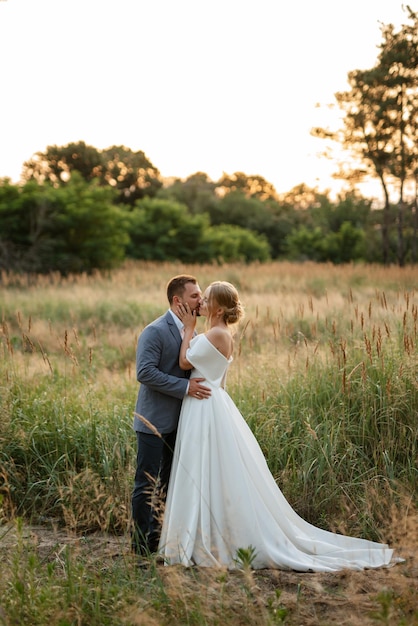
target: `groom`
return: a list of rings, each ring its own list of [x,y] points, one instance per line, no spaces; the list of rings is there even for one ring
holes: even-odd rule
[[[202,399],[210,397],[210,389],[202,384],[203,378],[189,379],[190,372],[179,369],[179,354],[182,338],[182,324],[176,313],[179,304],[188,304],[191,310],[198,313],[201,300],[201,291],[196,278],[190,275],[179,275],[172,278],[167,285],[167,294],[169,309],[166,313],[144,328],[138,339],[136,358],[137,379],[140,385],[135,408],[134,427],[137,437],[137,465],[132,500],[132,519],[133,523],[132,548],[138,555],[145,556],[157,552],[161,527],[162,510],[166,495],[172,461],[178,422],[182,401],[186,394]]]

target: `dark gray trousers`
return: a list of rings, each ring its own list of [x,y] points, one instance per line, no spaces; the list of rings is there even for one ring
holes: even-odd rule
[[[132,541],[132,549],[139,554],[146,555],[157,551],[168,484],[171,468],[176,435],[176,431],[159,436],[147,433],[137,432],[137,463],[134,486],[132,497],[132,520],[133,524]]]

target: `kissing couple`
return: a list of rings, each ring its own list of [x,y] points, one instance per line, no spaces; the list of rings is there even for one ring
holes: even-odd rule
[[[196,278],[187,274],[173,277],[167,284],[168,311],[144,328],[138,339],[136,359],[137,380],[140,384],[135,410],[134,427],[137,437],[137,463],[132,500],[132,548],[143,560],[156,553],[167,564],[237,569],[237,553],[243,549],[251,549],[251,567],[255,569],[271,568],[304,572],[335,572],[346,568],[354,570],[387,566],[401,560],[393,558],[393,550],[384,544],[334,533],[316,527],[303,520],[290,506],[270,472],[260,447],[248,425],[226,390],[226,374],[233,361],[234,330],[245,314],[237,289],[227,281],[214,281],[202,293]],[[206,331],[200,334],[195,333],[198,315],[206,317]]]

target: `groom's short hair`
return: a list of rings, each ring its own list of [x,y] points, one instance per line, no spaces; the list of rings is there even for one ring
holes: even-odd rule
[[[186,283],[190,283],[197,284],[197,278],[191,275],[183,274],[171,278],[167,285],[167,297],[170,304],[171,304],[175,295],[182,296],[184,292]]]

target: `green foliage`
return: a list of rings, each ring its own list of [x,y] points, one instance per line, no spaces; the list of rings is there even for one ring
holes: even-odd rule
[[[224,173],[217,185],[221,195],[226,197],[230,193],[237,192],[251,198],[258,198],[262,200],[276,199],[277,193],[273,185],[260,175],[251,175],[249,176],[242,172],[235,172],[234,174],[230,175]]]
[[[209,229],[205,232],[204,243],[205,249],[209,250],[210,258],[215,259],[220,263],[224,263],[240,261],[250,262],[255,261],[266,261],[270,259],[269,248],[269,244],[264,236],[240,227],[228,224],[223,224]]]
[[[101,543],[84,536],[63,545],[61,537],[47,551],[38,549],[35,536],[29,536],[21,520],[20,520],[3,535],[0,527],[0,548],[4,549],[0,565],[0,624],[20,624],[62,626],[133,626],[139,624],[186,624],[192,626],[216,624],[249,626],[286,623],[286,615],[291,613],[282,603],[280,589],[276,589],[277,581],[266,581],[261,590],[257,582],[243,572],[234,573],[209,571],[205,568],[189,568],[167,571],[150,559],[148,569],[138,568],[135,557],[123,553],[125,546],[121,540],[118,554],[109,550]],[[263,583],[265,572],[258,582]],[[15,542],[9,537],[13,534]]]
[[[87,185],[74,174],[72,180],[64,187],[57,189],[54,193],[51,207],[49,225],[45,228],[44,237],[48,240],[47,257],[44,261],[47,269],[57,270],[64,274],[85,271],[89,272],[95,269],[109,269],[118,265],[124,258],[128,238],[126,232],[126,215],[112,204],[113,192],[95,185]]]
[[[251,569],[252,566],[257,555],[256,549],[251,545],[246,548],[238,548],[236,552],[236,557],[235,555],[234,561],[240,569],[247,570]]]
[[[12,186],[7,180],[0,182],[0,268],[9,271],[59,272],[63,274],[110,270],[126,258],[161,261],[206,262],[264,261],[274,259],[306,260],[339,264],[355,261],[387,263],[399,257],[401,245],[403,261],[415,263],[417,251],[414,213],[386,204],[383,210],[371,210],[371,202],[352,191],[343,194],[334,202],[325,194],[301,184],[279,198],[271,184],[260,176],[248,176],[239,172],[231,176],[225,175],[217,182],[212,182],[205,173],[199,172],[182,181],[178,179],[163,189],[158,172],[141,151],[134,152],[123,146],[114,146],[101,152],[81,142],[62,147],[52,146],[25,165],[26,185]]]
[[[183,181],[177,180],[159,193],[159,197],[166,199],[173,199],[186,205],[192,214],[208,213],[211,226],[228,225],[234,225],[265,237],[269,244],[271,257],[276,258],[283,254],[283,246],[286,236],[297,222],[294,207],[282,206],[277,202],[275,193],[270,193],[271,187],[267,182],[259,182],[259,177],[246,177],[241,173],[239,180],[226,186],[222,184],[225,178],[217,183],[210,182],[205,174],[198,173]],[[219,254],[215,248],[215,258],[223,257],[223,252]],[[223,193],[218,195],[219,189]]]
[[[144,199],[136,204],[134,209],[129,216],[129,228],[130,242],[127,251],[129,257],[149,260],[170,261],[178,260],[183,261],[209,261],[210,257],[202,246],[202,242],[205,229],[209,226],[207,217],[203,215],[197,215],[193,216],[189,214],[186,206],[172,201],[159,199]]]
[[[223,224],[232,224],[261,233],[267,231],[272,219],[272,213],[268,204],[256,197],[249,197],[240,191],[231,191],[219,200],[218,204],[214,207],[210,216],[212,225]]]
[[[365,234],[363,230],[355,227],[349,222],[343,222],[340,228],[337,232],[329,232],[325,235],[319,226],[311,230],[304,226],[291,232],[287,239],[287,250],[289,258],[296,260],[309,260],[318,262],[347,263],[354,260],[359,260],[363,259],[366,253],[365,238]]]
[[[211,213],[218,200],[216,193],[216,183],[211,182],[206,173],[198,172],[188,177],[185,181],[177,179],[170,185],[161,189],[158,193],[156,197],[167,200],[173,200],[188,207],[190,213],[194,215],[197,214]]]
[[[247,403],[247,410],[250,414],[249,422],[268,460],[273,475],[280,476],[279,483],[302,517],[309,519],[316,525],[322,525],[328,516],[348,518],[344,510],[365,510],[363,518],[356,516],[353,532],[369,533],[375,540],[372,518],[385,520],[387,501],[383,495],[392,489],[397,492],[401,485],[414,494],[417,472],[414,462],[418,455],[417,427],[415,417],[418,412],[418,391],[415,384],[413,367],[402,369],[402,379],[399,374],[399,355],[387,353],[385,359],[373,358],[371,362],[362,361],[362,354],[354,352],[340,369],[334,359],[325,364],[315,361],[304,374],[294,378],[274,391],[270,389],[270,396],[261,406],[257,403],[251,408],[245,396],[240,400]],[[369,530],[359,528],[364,524]]]
[[[365,234],[363,230],[355,227],[349,222],[344,221],[340,228],[333,236],[334,249],[333,254],[331,253],[328,260],[334,263],[349,263],[350,261],[363,259],[365,255],[366,243]],[[331,251],[331,245],[328,244],[330,248]]]
[[[130,243],[127,253],[134,258],[163,261],[206,262],[214,260],[227,262],[244,260],[248,262],[256,260],[264,261],[269,259],[268,245],[264,238],[243,228],[227,226],[210,227],[207,215],[190,215],[186,206],[169,200],[157,199],[145,199],[138,203],[130,215]]]
[[[104,163],[103,170],[102,179],[118,191],[118,201],[133,206],[137,200],[147,197],[154,197],[162,186],[159,171],[146,156],[143,151],[138,151],[134,152],[130,149],[123,146],[113,146],[102,151]]]
[[[300,228],[292,231],[287,238],[287,253],[290,259],[295,260],[306,260],[319,261],[323,260],[323,235],[321,229],[317,227],[311,230],[304,226]]]
[[[418,159],[417,143],[418,113],[418,15],[407,5],[406,10],[410,24],[403,24],[397,32],[392,24],[381,26],[383,39],[376,64],[370,69],[361,70],[357,69],[348,73],[349,90],[335,94],[336,100],[343,113],[343,128],[334,131],[318,128],[312,131],[316,136],[337,141],[354,156],[353,162],[361,165],[354,170],[347,170],[347,164],[341,167],[338,177],[357,183],[367,176],[375,177],[381,183],[384,202],[384,213],[381,225],[383,263],[388,264],[391,260],[390,241],[391,231],[396,232],[397,240],[396,256],[400,266],[404,265],[407,258],[407,248],[403,224],[406,214],[413,215],[416,209],[416,193],[407,194],[408,181],[414,190]],[[396,222],[390,221],[390,193],[393,188],[399,190],[398,213]],[[417,260],[416,246],[413,250],[413,262]]]
[[[112,306],[106,306],[106,300],[89,308],[81,300],[71,315],[79,328],[72,340],[66,332],[60,341],[61,362],[29,336],[31,332],[12,327],[13,311],[6,307],[3,313],[10,322],[3,327],[3,356],[0,373],[4,382],[0,402],[1,429],[0,472],[3,481],[1,492],[7,496],[7,507],[26,517],[51,517],[79,528],[123,528],[127,523],[127,506],[134,456],[131,426],[132,399],[136,392],[135,380],[128,384],[119,378],[115,388],[110,381],[119,371],[122,375],[134,359],[135,335],[129,352],[121,350],[107,338],[96,338],[102,328],[115,328],[112,334],[118,337],[128,325],[145,324],[153,314],[149,303],[136,310],[128,301],[117,316],[117,298]],[[383,346],[379,337],[362,330],[365,348],[360,348],[354,336],[347,347],[335,337],[335,328],[320,327],[322,343],[328,346],[327,357],[313,355],[309,369],[303,363],[297,374],[285,381],[274,374],[269,384],[268,397],[257,394],[257,385],[265,379],[266,372],[231,391],[254,432],[268,460],[273,475],[278,476],[288,498],[303,517],[320,525],[337,518],[344,507],[360,507],[364,516],[353,516],[356,532],[375,534],[372,517],[378,518],[389,496],[387,490],[413,490],[417,479],[414,461],[418,456],[415,416],[418,412],[418,398],[413,363],[405,352],[405,337],[414,333],[412,316],[407,316]],[[287,331],[295,345],[316,342],[319,338],[306,319],[298,319]],[[54,323],[71,323],[67,307],[60,307],[58,316],[45,297],[45,309],[31,305],[31,315],[53,317]],[[44,372],[36,374],[36,385],[29,373],[39,356]],[[251,338],[251,359],[255,358],[255,338]],[[275,352],[276,346],[270,339],[267,353]],[[260,333],[266,324],[260,321]],[[23,370],[17,365],[26,362]]]
[[[1,624],[30,624],[36,626],[51,624],[58,626],[70,626],[81,623],[96,626],[113,626],[127,622],[117,616],[118,611],[123,605],[123,595],[132,596],[139,583],[138,577],[125,567],[105,568],[103,578],[99,569],[95,567],[88,567],[85,556],[80,559],[78,554],[68,546],[52,546],[46,558],[42,558],[38,553],[34,542],[23,529],[22,520],[18,519],[15,532],[17,540],[16,546],[8,550],[9,555],[0,567],[0,593],[2,600],[0,619]]]
[[[363,198],[357,194],[352,192],[340,196],[336,202],[333,202],[328,198],[321,195],[317,196],[317,202],[314,202],[309,210],[305,224],[315,225],[320,227],[327,232],[338,232],[344,223],[347,223],[366,232],[370,224],[372,216],[372,202]]]
[[[104,160],[102,154],[95,147],[87,145],[85,142],[81,141],[76,143],[72,142],[64,146],[51,145],[46,148],[45,152],[38,152],[28,161],[24,163],[23,172],[23,179],[27,181],[34,180],[41,184],[47,181],[56,186],[61,185],[69,180],[73,171],[77,171],[82,178],[87,182],[100,177],[104,167]]]
[[[63,146],[48,146],[45,151],[36,153],[23,167],[23,179],[27,181],[34,180],[41,184],[45,182],[52,183],[55,187],[66,185],[75,172],[87,182],[95,181],[98,185],[109,186],[116,191],[115,198],[120,202],[133,205],[135,201],[146,196],[153,197],[162,186],[159,172],[153,165],[142,151],[135,152],[124,146],[113,146],[101,151],[81,141]]]
[[[0,207],[1,239],[0,265],[5,269],[39,272],[59,271],[63,274],[74,272],[89,272],[95,269],[109,269],[118,265],[124,259],[125,247],[128,241],[125,224],[125,214],[112,204],[113,192],[85,182],[74,173],[72,180],[66,186],[55,189],[48,185],[43,186],[30,182],[20,188],[13,189],[8,185],[0,187]]]
[[[8,412],[2,426],[2,445],[0,451],[0,463],[3,491],[9,492],[13,500],[15,514],[34,519],[48,518],[87,530],[126,528],[127,520],[126,496],[128,487],[125,476],[131,468],[133,455],[130,438],[131,423],[129,405],[131,397],[124,397],[121,389],[120,408],[115,410],[115,398],[100,397],[92,392],[91,383],[82,376],[71,376],[71,386],[66,376],[56,373],[38,377],[37,386],[21,382],[11,386],[8,394],[3,397],[2,408]],[[86,362],[82,362],[68,349],[69,361],[94,376],[94,369]]]

